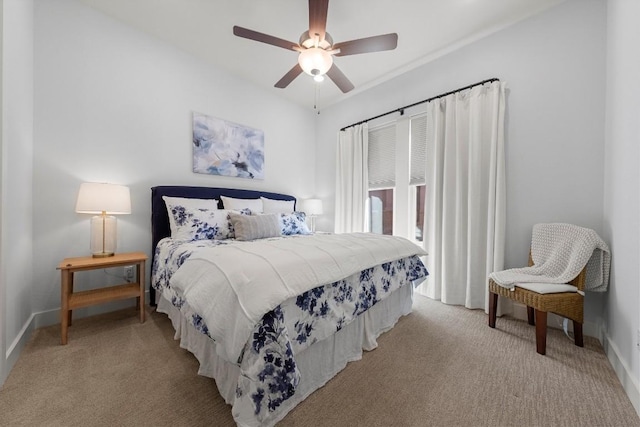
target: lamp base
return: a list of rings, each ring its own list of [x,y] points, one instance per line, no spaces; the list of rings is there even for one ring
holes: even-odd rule
[[[116,250],[117,223],[115,216],[100,215],[102,216],[94,216],[91,220],[91,241],[90,245],[92,257],[97,258],[101,258],[113,256]]]
[[[95,258],[104,258],[114,256],[115,253],[111,252],[112,253],[96,253],[92,254],[92,257]]]

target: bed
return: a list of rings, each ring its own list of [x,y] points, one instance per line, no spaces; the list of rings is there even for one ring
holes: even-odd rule
[[[289,235],[242,241],[241,224],[271,218],[245,209],[231,215],[237,228],[235,238],[184,240],[172,239],[173,227],[164,197],[218,200],[217,209],[223,209],[222,196],[249,201],[262,198],[295,206],[296,198],[284,194],[246,190],[203,187],[160,186],[152,188],[152,241],[153,247],[150,295],[158,310],[170,318],[181,346],[195,355],[200,365],[198,374],[214,378],[220,394],[231,407],[235,422],[241,426],[270,426],[282,419],[293,408],[344,368],[348,362],[361,359],[363,350],[374,350],[379,335],[393,327],[400,317],[411,312],[413,289],[428,274],[419,257],[425,253],[416,246],[400,239],[363,233],[338,235],[286,229],[281,229]],[[263,265],[263,269],[254,271],[247,267]],[[279,218],[288,218],[287,214],[273,214]]]

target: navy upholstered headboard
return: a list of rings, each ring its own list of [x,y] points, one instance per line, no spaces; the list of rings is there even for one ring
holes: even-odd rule
[[[278,200],[297,200],[292,196],[283,194],[251,190],[208,187],[186,186],[157,186],[151,188],[151,218],[152,240],[152,267],[155,260],[155,249],[157,244],[162,238],[170,236],[169,218],[163,196],[176,197],[210,199],[215,199],[219,200],[219,209],[223,208],[222,202],[220,196],[224,196],[243,199],[255,199],[261,197]],[[150,286],[150,295],[152,304],[155,304],[155,290]]]

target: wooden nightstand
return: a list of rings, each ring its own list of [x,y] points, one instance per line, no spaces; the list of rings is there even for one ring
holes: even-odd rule
[[[61,345],[67,344],[68,328],[72,322],[72,310],[80,308],[122,299],[137,298],[137,307],[140,312],[140,323],[145,322],[145,311],[144,307],[145,295],[145,285],[144,285],[146,254],[141,252],[132,253],[122,253],[106,258],[81,257],[64,259],[57,268],[61,271]],[[74,293],[73,288],[74,272],[126,266],[136,265],[135,282],[83,291]]]

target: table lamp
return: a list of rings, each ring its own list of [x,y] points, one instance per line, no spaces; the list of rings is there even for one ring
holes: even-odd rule
[[[301,206],[302,211],[311,219],[311,231],[315,233],[315,220],[316,216],[322,215],[323,211],[322,200],[318,199],[307,199],[302,201]]]
[[[110,215],[131,213],[130,193],[129,188],[125,186],[105,183],[82,183],[79,191],[75,211],[78,213],[99,214],[91,218],[91,236],[90,245],[93,258],[113,256],[116,250],[117,236],[117,225],[116,218]]]

